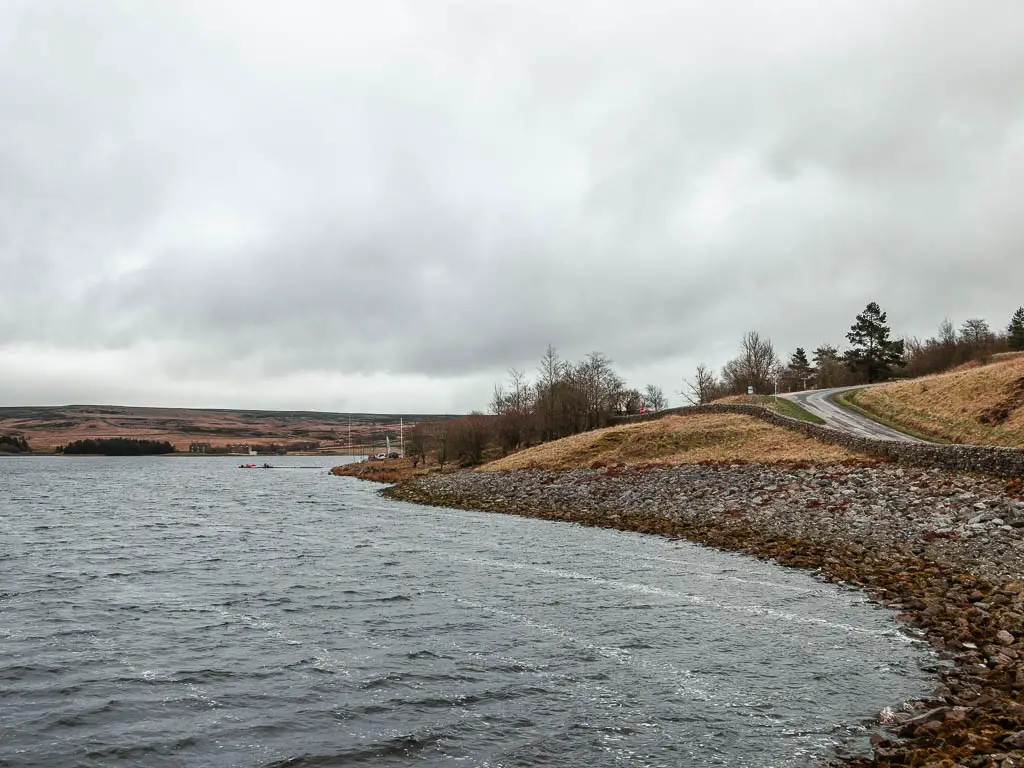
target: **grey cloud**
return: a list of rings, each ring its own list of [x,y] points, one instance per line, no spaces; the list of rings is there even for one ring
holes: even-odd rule
[[[481,382],[478,406],[487,398],[486,381],[510,366],[531,368],[549,341],[570,357],[600,348],[626,370],[684,372],[698,360],[721,364],[745,329],[758,328],[784,349],[841,341],[853,315],[872,299],[882,303],[898,333],[928,334],[944,316],[985,315],[997,326],[1022,302],[1024,232],[1014,200],[1024,165],[1024,31],[1014,2],[996,3],[985,14],[953,3],[836,3],[827,10],[798,3],[727,2],[701,7],[642,0],[626,9],[571,2],[500,5],[384,2],[357,9],[332,3],[212,3],[87,5],[56,1],[7,3],[0,11],[0,351],[31,348],[41,355],[156,348],[162,370],[139,384],[139,392],[189,393],[189,383],[302,374],[323,377],[363,375]],[[40,391],[76,393],[26,375]]]

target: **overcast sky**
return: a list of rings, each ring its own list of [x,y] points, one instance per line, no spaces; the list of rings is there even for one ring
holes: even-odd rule
[[[533,372],[548,342],[569,359],[602,350],[632,385],[659,384],[676,404],[681,382],[701,360],[717,368],[735,353],[743,331],[758,329],[787,357],[796,346],[841,345],[857,311],[878,300],[897,335],[932,335],[943,318],[983,317],[1001,329],[1024,300],[1024,6],[1017,0],[985,2],[893,1],[468,0],[79,2],[2,0],[0,15],[0,405],[86,403],[404,412],[461,412],[486,406],[493,385],[511,365]]]

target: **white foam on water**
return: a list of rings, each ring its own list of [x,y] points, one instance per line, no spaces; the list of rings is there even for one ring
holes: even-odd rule
[[[845,623],[757,606],[738,605],[652,585],[614,580],[574,571],[552,568],[531,563],[467,557],[452,555],[451,558],[462,562],[510,570],[527,570],[566,579],[580,581],[627,591],[659,596],[681,601],[719,611],[740,613],[790,622],[810,624],[862,635],[889,638],[895,637],[907,642],[917,642],[895,629],[874,629],[855,626]]]
[[[227,619],[241,623],[246,626],[265,632],[270,638],[288,645],[299,646],[305,644],[280,628],[279,624],[264,618],[248,614],[235,613],[219,607],[214,607],[210,609]],[[333,672],[347,677],[351,676],[351,672],[346,663],[338,658],[325,648],[315,647],[313,665],[317,670]]]
[[[724,574],[709,573],[701,570],[688,570],[685,575],[696,579],[712,581],[728,581],[808,594],[819,593],[820,589],[810,588],[770,581],[746,578]],[[640,561],[648,560],[686,566],[692,568],[702,568],[701,564],[691,561],[648,554],[640,552],[625,550],[590,549],[589,551],[599,552],[618,557],[625,555],[633,557]]]
[[[667,662],[651,662],[624,648],[600,645],[580,637],[564,629],[507,609],[441,591],[430,591],[457,604],[503,617],[547,635],[555,637],[588,652],[611,660],[620,665],[636,667],[647,672],[653,672],[657,682],[662,683],[668,678],[675,678],[675,692],[679,695],[702,701],[711,701],[722,696],[712,694],[706,686],[708,681],[705,677]]]

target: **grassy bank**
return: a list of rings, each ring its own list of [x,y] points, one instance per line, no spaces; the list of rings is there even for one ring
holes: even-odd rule
[[[1024,357],[1017,356],[984,366],[965,367],[949,373],[881,385],[856,391],[846,397],[845,403],[863,411],[872,418],[911,434],[935,441],[1013,447],[1024,447]]]
[[[949,444],[951,441],[938,438],[934,435],[924,433],[913,429],[904,424],[897,422],[873,412],[859,404],[856,399],[858,393],[864,390],[852,390],[838,393],[829,398],[841,406],[898,432],[930,442]]]
[[[491,471],[527,468],[566,469],[595,466],[660,464],[673,465],[706,462],[749,462],[780,463],[793,462],[830,463],[854,461],[869,461],[868,457],[840,447],[826,444],[749,416],[738,414],[703,414],[668,415],[660,419],[591,431],[527,449],[485,465],[482,470]]]
[[[400,459],[372,460],[350,463],[334,467],[330,471],[331,475],[353,477],[364,480],[385,483],[395,483],[422,477],[436,473],[457,471],[457,466],[451,463],[446,464],[443,468],[437,463],[427,464],[420,462],[415,465],[411,459],[407,458]]]
[[[818,424],[825,424],[825,421],[816,415],[806,410],[796,403],[781,397],[775,397],[771,395],[736,395],[719,399],[714,402],[727,403],[734,403],[760,406],[776,411],[782,415],[798,420]]]

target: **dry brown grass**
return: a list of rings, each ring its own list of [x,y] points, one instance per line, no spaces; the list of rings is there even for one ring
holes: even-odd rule
[[[952,442],[1017,447],[1024,447],[1024,356],[1015,353],[987,366],[962,367],[952,372],[882,385],[856,392],[853,399],[856,404],[886,420],[894,422],[921,434]]]
[[[596,430],[533,447],[482,466],[481,472],[529,468],[562,469],[593,466],[596,462],[604,465],[685,464],[709,461],[778,463],[801,462],[824,463],[868,459],[863,456],[837,446],[829,445],[749,416],[738,414],[695,414],[691,415],[671,415],[657,420]]]
[[[443,470],[438,464],[428,465],[419,462],[415,467],[411,458],[402,459],[370,460],[349,463],[332,468],[329,473],[339,476],[349,476],[361,479],[385,483],[396,483],[443,471],[449,472],[456,471],[458,467],[453,463],[448,463]]]

